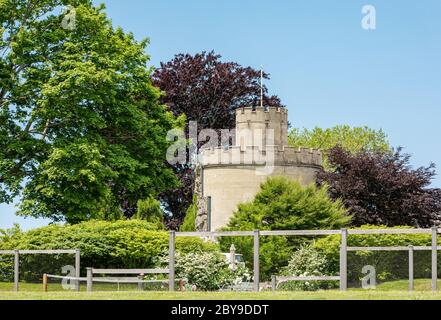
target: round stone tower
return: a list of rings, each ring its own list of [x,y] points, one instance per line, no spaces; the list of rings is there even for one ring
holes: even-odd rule
[[[207,207],[203,214],[197,217],[196,225],[199,231],[215,231],[226,225],[239,204],[253,199],[256,194],[260,189],[260,185],[270,176],[281,176],[300,181],[304,186],[316,181],[316,174],[322,167],[322,156],[319,150],[288,147],[288,116],[286,108],[277,108],[247,107],[236,110],[236,131],[233,146],[227,147],[220,147],[205,149],[201,154],[201,192]]]

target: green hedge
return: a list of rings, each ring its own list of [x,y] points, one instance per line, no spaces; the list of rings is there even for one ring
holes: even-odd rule
[[[402,279],[408,279],[408,251],[394,251],[374,252],[358,251],[358,252],[348,252],[348,282],[353,285],[360,283],[360,279],[366,275],[361,272],[364,265],[371,265],[375,267],[378,281],[386,281]],[[376,235],[349,235],[347,240],[348,246],[364,247],[403,246],[431,246],[431,234],[401,235],[396,235],[390,234],[380,235]],[[328,275],[337,275],[339,272],[339,250],[341,242],[341,238],[338,234],[317,240],[312,246],[327,258],[329,265]],[[430,278],[431,270],[431,251],[414,251],[414,270],[415,278]],[[383,226],[364,226],[357,229],[389,229]],[[441,277],[441,259],[438,259],[438,270]],[[398,227],[402,230],[410,227]]]
[[[25,232],[16,229],[8,232],[3,232],[3,236],[0,236],[0,250],[27,249],[80,249],[82,274],[84,274],[86,267],[105,268],[150,268],[155,266],[159,257],[168,251],[169,234],[164,230],[158,230],[158,224],[138,220],[112,222],[100,221],[93,221],[85,222],[75,225],[53,225]],[[30,280],[38,278],[44,273],[61,274],[60,266],[73,264],[73,255],[35,255],[21,257],[21,269],[26,272],[21,277]],[[176,238],[176,250],[183,253],[194,252],[206,252],[219,251],[218,245],[208,242],[204,242],[198,238]],[[12,270],[12,260],[4,255],[0,261],[0,277],[10,279]]]

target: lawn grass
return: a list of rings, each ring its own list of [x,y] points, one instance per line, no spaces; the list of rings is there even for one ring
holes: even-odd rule
[[[55,292],[42,293],[32,292],[8,293],[0,293],[0,300],[441,300],[441,293],[421,292],[408,293],[401,291],[381,291],[375,292],[349,291],[344,293],[337,291],[299,292],[284,292],[238,293],[234,292],[210,293],[203,293],[199,292],[193,293],[189,292],[183,293],[171,293],[160,291],[162,292],[95,292],[91,293]]]
[[[332,290],[312,292],[301,292],[297,291],[283,292],[271,292],[269,291],[257,293],[253,292],[175,292],[171,293],[167,291],[99,291],[110,289],[107,287],[101,287],[98,285],[94,287],[97,291],[91,293],[81,292],[60,291],[59,285],[55,284],[49,285],[49,292],[42,292],[42,284],[32,284],[20,283],[20,292],[12,292],[12,284],[0,283],[0,300],[441,300],[441,292],[432,292],[431,287],[430,280],[419,280],[415,280],[415,292],[407,292],[408,285],[408,281],[399,281],[389,282],[379,285],[376,290],[371,290],[353,289],[346,292],[341,292],[337,290]],[[439,286],[441,289],[441,281],[439,281]]]
[[[117,284],[94,283],[93,287],[94,291],[107,291],[114,292],[119,291],[123,292],[132,291],[137,291],[137,284],[120,284],[119,289]],[[19,291],[24,292],[43,292],[43,287],[42,283],[33,283],[19,282]],[[59,281],[58,283],[48,283],[48,292],[67,292],[63,288]],[[4,292],[9,292],[13,291],[13,283],[4,283],[0,282],[0,295]],[[84,292],[86,291],[86,287],[84,283],[80,287],[81,291]],[[164,287],[163,291],[167,291],[168,287]]]

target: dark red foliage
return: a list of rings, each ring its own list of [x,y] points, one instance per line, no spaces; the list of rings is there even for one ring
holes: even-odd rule
[[[411,168],[409,164],[410,156],[401,153],[401,148],[394,153],[362,152],[354,155],[339,147],[329,150],[329,159],[331,166],[336,169],[332,172],[323,171],[317,175],[319,186],[325,183],[330,186],[329,192],[332,198],[336,199],[340,198],[353,216],[353,226],[359,226],[365,224],[396,226],[403,225],[421,227],[429,227],[439,224],[441,215],[441,189],[429,189],[432,180],[435,175],[435,167],[432,163],[429,167],[422,167],[415,170]]]
[[[215,129],[230,129],[235,127],[235,109],[245,106],[255,106],[260,104],[260,70],[256,70],[250,67],[243,67],[233,62],[221,62],[221,56],[212,52],[203,52],[195,55],[185,54],[178,54],[170,61],[162,64],[153,74],[153,83],[165,93],[161,101],[168,106],[175,116],[185,114],[188,121],[198,121],[198,131],[206,128]],[[179,224],[193,198],[193,187],[194,179],[191,167],[179,165],[174,168],[183,185],[180,189],[161,195],[162,200],[167,210]],[[264,86],[264,106],[282,106],[279,97],[267,95],[268,90]],[[264,72],[264,78],[269,80],[269,75]]]
[[[243,106],[257,106],[260,102],[260,71],[249,67],[243,67],[236,63],[220,61],[221,57],[213,52],[208,53],[203,52],[193,56],[189,54],[177,54],[172,61],[162,64],[153,74],[153,83],[166,93],[162,100],[176,116],[186,114],[188,121],[198,121],[200,128],[223,129],[234,127],[234,110]],[[264,102],[266,106],[281,106],[280,98],[274,96],[268,97],[266,87],[264,87]],[[269,79],[268,74],[264,73],[264,78]]]

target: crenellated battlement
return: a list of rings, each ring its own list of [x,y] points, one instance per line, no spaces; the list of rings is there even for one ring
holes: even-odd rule
[[[288,114],[286,108],[276,107],[270,107],[266,108],[258,107],[244,107],[236,110],[236,146],[210,148],[203,151],[200,158],[201,162],[204,166],[215,165],[238,165],[242,164],[253,165],[266,165],[270,164],[279,165],[285,165],[322,166],[322,153],[318,150],[303,148],[293,148],[287,146]],[[272,130],[272,137],[268,134],[269,130]]]
[[[322,166],[322,154],[319,150],[304,148],[296,148],[284,146],[267,146],[263,149],[257,146],[248,146],[246,147],[236,146],[226,148],[222,147],[210,148],[204,150],[201,155],[200,159],[203,166],[236,165],[293,165],[298,165],[319,167]]]
[[[271,144],[282,146],[287,145],[288,129],[288,113],[286,109],[281,107],[270,107],[266,108],[262,107],[244,107],[236,110],[236,136],[241,138],[238,139],[236,143],[243,146],[250,145],[250,144],[263,146]],[[260,132],[263,133],[261,141],[247,139],[245,138],[251,133],[256,133]]]
[[[274,123],[287,123],[288,119],[288,112],[286,108],[278,107],[266,107],[268,108],[257,106],[259,107],[243,107],[236,110],[236,123],[261,122],[265,122],[270,121]]]

